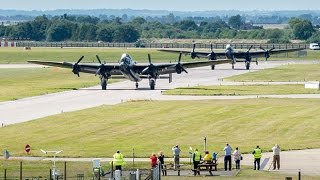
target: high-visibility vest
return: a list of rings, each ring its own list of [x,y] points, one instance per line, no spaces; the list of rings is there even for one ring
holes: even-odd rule
[[[197,151],[195,151],[194,154],[194,161],[200,161],[201,159],[201,153]]]
[[[256,153],[253,154],[255,159],[261,158],[262,156],[262,152],[260,148],[258,148],[254,149],[254,151]]]
[[[121,166],[124,165],[124,161],[123,156],[121,153],[115,153],[113,156],[113,165],[117,166]]]

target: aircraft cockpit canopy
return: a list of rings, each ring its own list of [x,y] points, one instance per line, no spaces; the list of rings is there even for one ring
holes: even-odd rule
[[[231,45],[229,44],[226,45],[226,50],[233,51],[233,49]]]
[[[128,54],[122,54],[121,58],[120,59],[120,63],[121,63],[128,64],[126,65],[132,64],[133,61],[130,55]]]

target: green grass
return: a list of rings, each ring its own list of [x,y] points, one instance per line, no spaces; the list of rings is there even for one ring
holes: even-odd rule
[[[79,78],[71,72],[71,69],[51,68],[26,68],[24,69],[1,69],[0,72],[0,101],[4,101],[20,99],[26,97],[27,97],[45,94],[69,90],[101,84],[99,78],[91,74],[80,73],[80,78]]]
[[[129,53],[135,61],[140,62],[148,62],[148,53],[151,54],[152,60],[154,62],[165,62],[174,61],[178,59],[178,54],[160,52],[155,49],[139,49],[131,48],[133,49],[119,48],[32,48],[32,50],[23,50],[23,48],[0,48],[0,63],[27,63],[28,60],[36,60],[55,61],[59,61],[76,62],[81,56],[85,56],[82,62],[97,62],[95,55],[99,55],[102,61],[111,62],[118,62],[120,58],[123,53]],[[182,61],[187,61],[191,59],[189,56],[183,56]]]
[[[101,58],[107,62],[118,62],[122,53],[128,53],[138,62],[148,62],[147,54],[150,53],[152,57],[153,62],[166,62],[173,61],[178,59],[178,54],[161,52],[157,51],[157,49],[139,48],[78,48],[45,48],[33,47],[32,50],[25,50],[21,47],[17,48],[0,48],[0,63],[25,63],[29,60],[61,61],[76,62],[82,55],[86,57],[82,62],[89,62],[96,61],[95,56],[97,53]],[[289,53],[289,56],[283,55],[271,56],[270,60],[287,60],[291,59],[306,60],[304,59],[313,60],[319,60],[320,55],[320,51],[312,51],[308,50],[308,56],[299,58],[293,53]],[[181,61],[189,61],[192,59],[188,56],[183,56]],[[217,52],[223,52],[223,50],[217,50]],[[259,58],[260,61],[264,60],[264,58]],[[210,52],[209,50],[205,50],[205,52]]]
[[[165,155],[171,156],[171,146],[178,144],[182,147],[182,157],[188,157],[189,146],[196,148],[202,148],[203,138],[207,137],[208,150],[221,152],[226,142],[234,146],[239,146],[243,153],[249,152],[258,144],[265,150],[269,150],[276,143],[280,144],[283,150],[296,149],[320,148],[320,126],[318,122],[320,114],[320,99],[249,99],[245,100],[183,101],[148,101],[130,102],[112,106],[105,106],[69,113],[65,113],[54,116],[8,126],[0,129],[0,137],[5,137],[0,140],[1,151],[7,149],[16,156],[24,155],[23,150],[26,143],[31,145],[31,156],[43,156],[39,149],[64,149],[62,156],[73,157],[111,157],[117,149],[121,150],[125,156],[130,157],[134,147],[136,156],[141,157],[149,157],[152,152],[164,151]]]
[[[320,93],[320,91],[316,89],[306,89],[305,90],[304,85],[299,84],[297,85],[242,85],[231,85],[209,86],[199,86],[182,88],[178,88],[171,90],[170,90],[163,92],[163,94],[168,95],[180,95],[209,96],[221,96],[225,95],[229,96],[248,95],[273,95],[278,94],[276,95],[287,94],[316,94]]]
[[[249,82],[253,81],[260,82],[283,81],[281,82],[310,81],[319,81],[320,79],[320,64],[295,64],[293,65],[287,65],[274,68],[270,69],[266,69],[259,71],[254,72],[250,72],[245,74],[234,76],[225,79],[225,80],[230,81],[240,81]]]

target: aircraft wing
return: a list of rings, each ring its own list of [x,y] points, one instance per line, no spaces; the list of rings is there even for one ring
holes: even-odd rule
[[[195,68],[199,67],[216,65],[221,64],[231,63],[231,60],[225,59],[221,59],[217,60],[200,61],[188,62],[181,62],[180,65],[177,65],[180,63],[168,63],[158,64],[154,64],[156,70],[159,75],[171,74],[172,73],[177,73],[177,69],[176,71],[177,66],[182,66],[184,69],[191,68]],[[136,71],[140,73],[138,74],[145,75],[149,72],[144,70],[149,67],[147,66],[149,65],[136,65],[135,68]]]
[[[252,58],[265,57],[267,52],[268,53],[270,54],[268,55],[276,54],[280,54],[284,53],[293,52],[297,51],[304,50],[304,48],[294,48],[292,49],[279,49],[277,50],[271,49],[267,51],[260,51],[250,52],[250,54]],[[246,52],[235,52],[234,55],[235,58],[240,59],[245,58],[246,56]]]
[[[191,53],[190,51],[178,50],[162,49],[157,50],[159,51],[173,53],[177,53],[177,54],[181,53],[185,55],[190,55]],[[198,57],[203,58],[208,58],[208,57],[211,52],[194,52]],[[216,53],[215,54],[218,59],[224,59],[226,56],[224,52],[218,52]]]
[[[62,62],[44,61],[31,60],[27,62],[41,65],[49,66],[65,68],[73,69],[73,66],[77,63]],[[80,72],[92,74],[96,74],[96,73],[100,66],[100,64],[96,63],[78,63],[79,71]],[[105,64],[106,69],[110,72],[111,75],[121,75],[120,71],[119,70],[119,65],[117,64],[111,65]]]

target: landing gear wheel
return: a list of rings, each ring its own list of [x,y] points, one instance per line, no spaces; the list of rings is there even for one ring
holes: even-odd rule
[[[106,90],[107,88],[107,79],[105,77],[101,77],[101,84],[102,90]]]
[[[246,62],[245,65],[246,65],[246,69],[249,70],[250,68],[250,62]]]
[[[137,81],[135,85],[136,89],[138,89],[139,85]]]
[[[211,68],[211,70],[214,70],[215,69],[215,65],[212,65]]]
[[[155,89],[155,80],[154,79],[150,79],[149,81],[150,89],[153,90]]]

